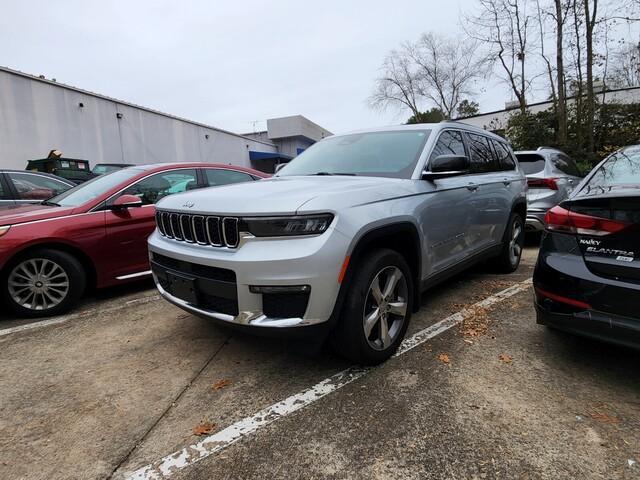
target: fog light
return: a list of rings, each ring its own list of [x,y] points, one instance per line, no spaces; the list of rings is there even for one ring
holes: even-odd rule
[[[312,288],[308,285],[300,285],[278,286],[258,286],[250,285],[249,289],[251,293],[260,294],[292,293],[309,292]]]

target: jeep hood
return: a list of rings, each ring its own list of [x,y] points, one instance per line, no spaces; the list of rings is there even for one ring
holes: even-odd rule
[[[217,214],[243,216],[252,215],[289,215],[306,212],[310,213],[325,210],[331,210],[398,197],[410,194],[412,182],[407,180],[373,177],[329,176],[291,176],[289,177],[278,177],[252,182],[203,189],[169,196],[161,200],[156,206],[161,209],[206,214]]]

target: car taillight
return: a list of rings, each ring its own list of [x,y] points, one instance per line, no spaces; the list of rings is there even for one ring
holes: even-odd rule
[[[554,190],[558,190],[557,179],[555,178],[532,178],[527,180],[527,184],[529,188],[544,188]]]
[[[545,228],[550,231],[574,234],[580,234],[598,236],[608,235],[622,230],[631,224],[630,223],[598,217],[576,213],[559,206],[555,206],[546,213],[545,220]]]

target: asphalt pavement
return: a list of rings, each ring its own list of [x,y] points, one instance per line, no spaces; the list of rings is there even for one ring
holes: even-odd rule
[[[0,316],[0,479],[76,479],[173,478],[180,479],[297,478],[464,479],[483,478],[550,479],[566,478],[623,479],[640,478],[640,354],[567,335],[536,325],[529,282],[537,250],[529,246],[517,273],[497,276],[486,266],[475,268],[426,293],[409,327],[407,348],[378,368],[363,369],[350,365],[327,349],[309,354],[294,343],[239,334],[183,312],[158,298],[148,282],[92,295],[76,313],[61,318],[29,322]]]

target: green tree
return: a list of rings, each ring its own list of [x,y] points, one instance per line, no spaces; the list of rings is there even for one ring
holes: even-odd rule
[[[555,113],[552,109],[536,113],[532,113],[528,111],[515,113],[509,118],[505,132],[507,137],[513,145],[514,150],[532,150],[542,146],[550,146],[559,148],[574,158],[583,171],[587,172],[601,159],[618,149],[624,146],[637,143],[640,136],[640,103],[626,104],[620,104],[614,103],[602,104],[597,103],[595,108],[594,129],[593,133],[594,139],[595,156],[590,150],[584,139],[584,119],[576,105],[570,105],[567,111],[567,141],[561,144],[556,142],[555,130],[557,126],[557,121]]]
[[[425,112],[419,112],[415,115],[411,116],[407,121],[406,124],[433,123],[437,123],[445,119],[445,116],[439,108],[435,107]]]
[[[459,104],[457,108],[457,118],[461,119],[473,116],[479,114],[479,106],[478,102],[468,100],[464,98]]]

